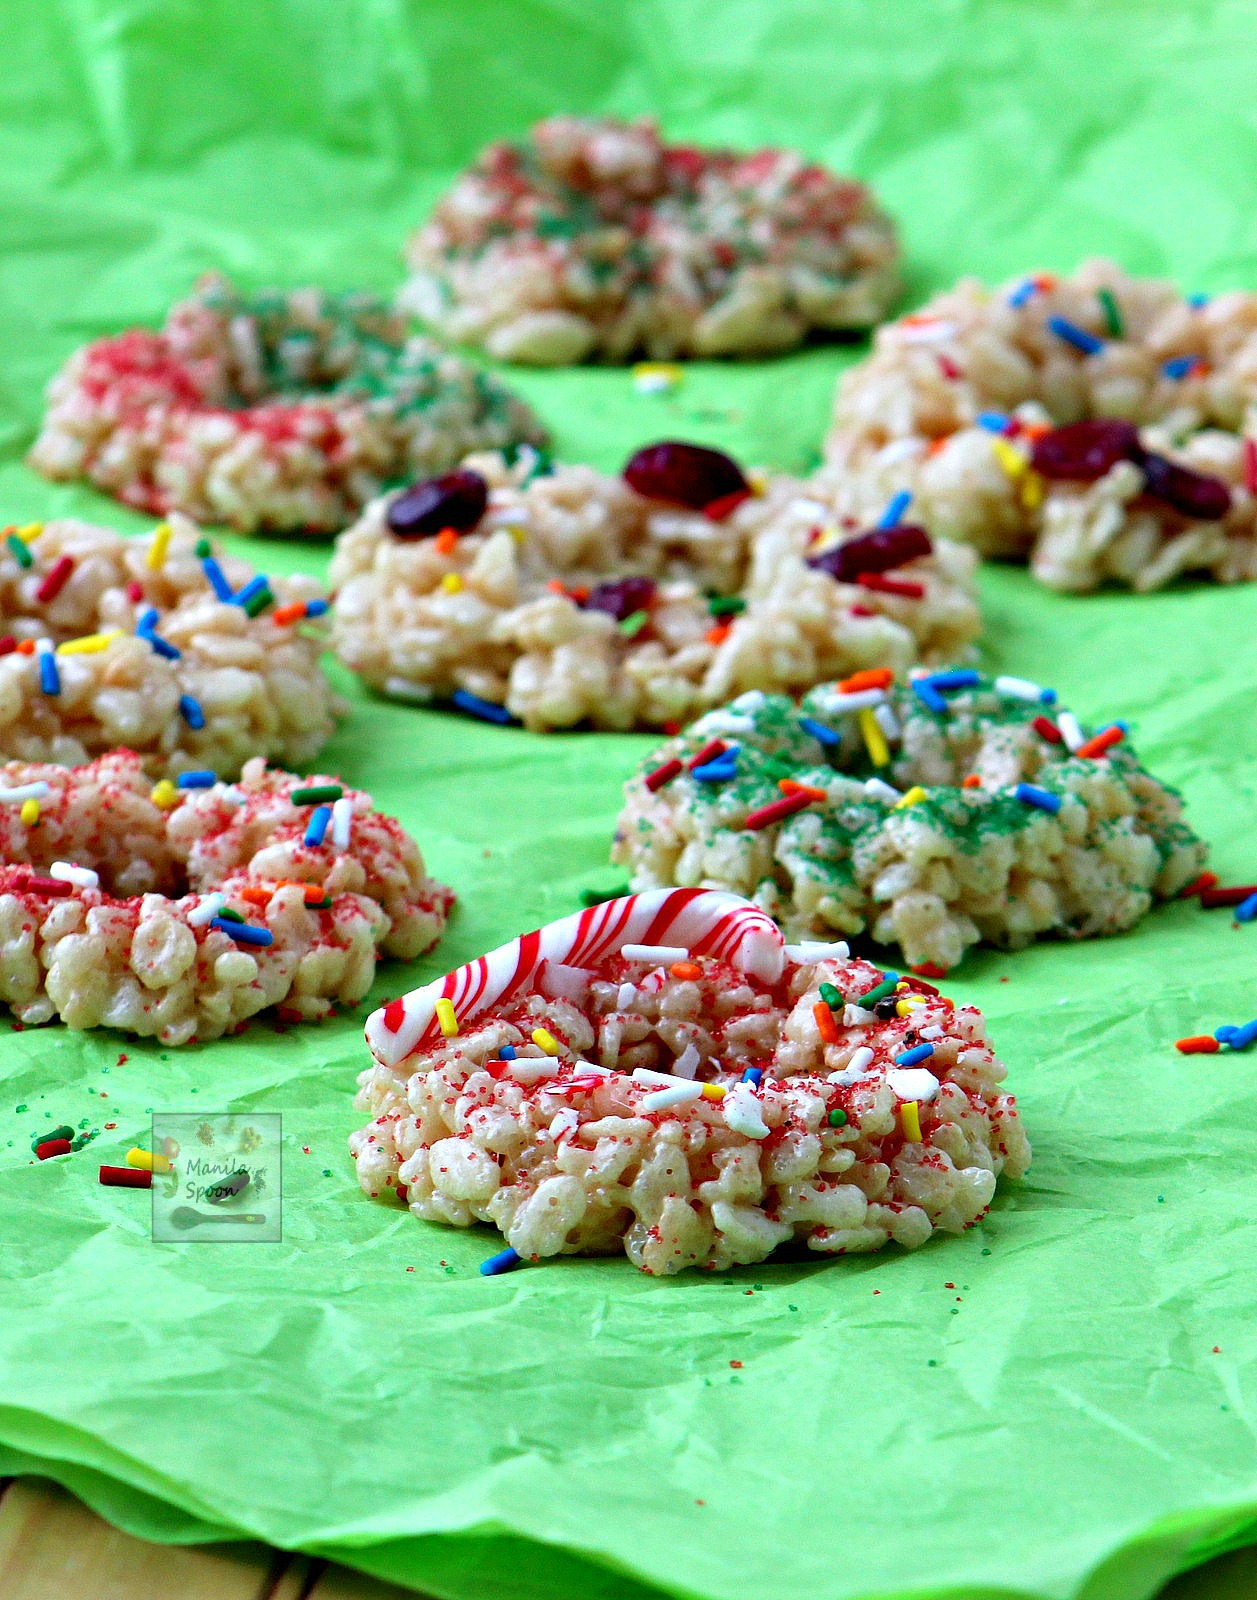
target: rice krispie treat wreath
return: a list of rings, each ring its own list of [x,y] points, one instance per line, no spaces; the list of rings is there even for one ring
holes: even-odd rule
[[[786,696],[749,695],[706,717],[649,757],[627,787],[611,858],[631,868],[634,888],[673,884],[733,890],[754,899],[792,935],[870,934],[879,944],[898,944],[915,971],[941,976],[980,940],[1013,950],[1045,935],[1079,938],[1123,931],[1199,875],[1207,849],[1182,821],[1180,797],[1142,768],[1121,723],[1087,735],[1071,712],[1057,707],[1054,693],[1020,679],[958,669],[917,676],[905,687],[879,671],[815,690],[798,703]]]
[[[545,430],[528,407],[496,379],[427,339],[407,336],[405,319],[386,302],[364,294],[328,294],[314,288],[242,296],[222,276],[210,275],[191,298],[172,307],[161,333],[137,328],[78,350],[50,385],[48,414],[28,460],[53,479],[84,478],[137,509],[161,515],[177,509],[203,522],[227,523],[243,531],[324,534],[338,530],[388,484],[451,466],[470,450],[544,443]]]
[[[402,698],[452,700],[475,714],[540,730],[587,723],[597,728],[669,727],[750,688],[799,690],[861,667],[956,659],[979,629],[972,551],[899,524],[896,504],[875,529],[831,525],[830,509],[796,479],[748,474],[719,451],[669,440],[636,452],[618,477],[588,467],[473,457],[458,471],[378,502],[338,539],[330,573],[337,594],[332,641],[343,661],[375,688]]]
[[[879,320],[897,294],[899,248],[893,224],[861,183],[839,177],[793,152],[769,149],[747,154],[662,143],[654,124],[561,116],[540,122],[523,141],[493,143],[459,179],[411,241],[406,255],[413,275],[403,297],[420,316],[450,339],[482,345],[495,358],[554,366],[590,359],[623,361],[639,350],[654,356],[752,356],[778,353],[798,345],[811,330],[861,329]]]
[[[0,765],[0,999],[24,1025],[59,1019],[74,1029],[111,1027],[173,1045],[219,1037],[267,1008],[278,1007],[281,1021],[317,1019],[363,998],[383,956],[410,960],[433,946],[444,927],[454,895],[427,875],[419,848],[396,821],[374,810],[369,796],[327,777],[302,778],[249,760],[237,785],[219,782],[209,770],[151,784],[136,753],[119,749],[77,768],[22,762]]]
[[[132,537],[70,518],[6,529],[0,536],[0,759],[49,760],[71,765],[122,744],[140,752],[154,773],[209,767],[230,777],[254,754],[293,764],[313,760],[345,708],[321,671],[328,605],[323,588],[310,577],[268,578],[219,550],[186,519],[175,514],[148,536]]]
[[[1110,263],[1093,260],[1071,277],[1037,274],[993,292],[967,279],[914,314],[878,329],[873,355],[844,376],[839,385],[822,482],[853,512],[901,489],[911,491],[921,518],[933,532],[970,541],[986,555],[1027,557],[1036,576],[1057,589],[1083,591],[1111,581],[1151,591],[1182,573],[1204,573],[1226,583],[1257,577],[1257,293],[1184,297],[1170,283],[1128,277]]]
[[[375,1065],[363,1073],[358,1103],[373,1119],[350,1140],[362,1187],[373,1197],[396,1194],[421,1219],[464,1227],[483,1220],[502,1230],[510,1249],[484,1264],[485,1272],[552,1255],[625,1253],[640,1269],[660,1275],[758,1262],[792,1239],[828,1255],[874,1251],[891,1240],[912,1249],[938,1232],[960,1232],[986,1214],[1000,1174],[1021,1176],[1030,1154],[1013,1098],[999,1091],[1006,1070],[991,1051],[979,1011],[955,1006],[930,986],[851,959],[844,944],[789,946],[761,911],[732,895],[670,889],[605,903],[542,929],[380,1009],[366,1024]]]

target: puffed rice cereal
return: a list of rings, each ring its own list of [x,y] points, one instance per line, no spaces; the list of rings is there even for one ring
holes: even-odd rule
[[[791,946],[757,909],[726,893],[665,890],[609,902],[544,928],[374,1013],[366,1029],[375,1064],[361,1075],[358,1103],[373,1119],[350,1140],[362,1188],[373,1197],[396,1196],[421,1220],[463,1227],[488,1221],[521,1258],[624,1252],[643,1271],[661,1275],[759,1262],[792,1240],[822,1254],[868,1253],[892,1240],[907,1248],[970,1227],[987,1214],[999,1176],[1021,1177],[1031,1157],[1013,1097],[999,1091],[1006,1070],[990,1049],[981,1013],[945,999],[926,983],[889,977],[839,944]]]
[[[454,896],[427,875],[419,848],[395,820],[374,811],[370,797],[326,777],[302,778],[250,759],[237,785],[217,782],[210,772],[152,786],[136,753],[119,749],[77,768],[11,761],[0,769],[0,1000],[27,1026],[59,1018],[72,1029],[111,1027],[173,1045],[220,1037],[271,1006],[286,1021],[317,1019],[363,998],[381,955],[411,960],[438,941]]]
[[[898,243],[893,225],[862,184],[835,175],[791,151],[768,149],[749,154],[663,143],[654,124],[561,116],[538,123],[524,141],[492,143],[446,195],[409,245],[406,302],[446,338],[481,345],[495,358],[557,366],[593,358],[621,362],[640,350],[654,357],[767,355],[796,347],[810,331],[866,327],[880,319],[898,292]]]

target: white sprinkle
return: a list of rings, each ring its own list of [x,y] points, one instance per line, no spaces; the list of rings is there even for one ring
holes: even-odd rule
[[[822,502],[807,498],[800,497],[792,501],[788,508],[790,513],[815,520],[822,520],[830,516],[830,508]]]
[[[868,1025],[877,1020],[874,1012],[848,1002],[844,1007],[843,1020],[845,1026],[850,1027]]]
[[[735,711],[749,715],[757,713],[763,708],[766,696],[762,690],[752,690],[741,694],[730,703]]]
[[[890,441],[876,452],[876,461],[879,466],[895,465],[923,454],[927,446],[919,439],[908,437]]]
[[[640,1102],[639,1109],[646,1112],[653,1112],[665,1110],[677,1105],[695,1101],[701,1098],[702,1086],[697,1083],[681,1083],[674,1086],[657,1089],[648,1095]]]
[[[72,863],[54,861],[49,869],[49,876],[55,879],[67,882],[81,888],[94,889],[99,887],[99,875],[93,870]]]
[[[187,916],[187,921],[190,926],[197,927],[207,925],[213,918],[218,916],[226,902],[226,896],[216,892],[204,898]]]
[[[670,1087],[679,1084],[690,1085],[692,1081],[672,1074],[667,1074],[644,1068],[636,1068],[631,1075],[633,1080],[662,1087]]]
[[[938,1078],[925,1067],[894,1068],[886,1073],[886,1081],[897,1097],[905,1101],[931,1102],[938,1096],[940,1085]]]
[[[803,941],[797,944],[785,945],[785,952],[788,959],[800,964],[810,964],[825,960],[849,960],[849,945],[844,941],[830,942]]]
[[[626,944],[621,947],[620,953],[624,959],[629,961],[663,965],[685,960],[689,955],[688,947],[666,945]]]
[[[247,804],[247,800],[235,784],[224,784],[216,786],[216,793],[218,797],[234,805],[243,806]]]
[[[353,808],[353,802],[348,796],[342,796],[332,804],[332,839],[333,847],[342,851],[348,849],[350,842]]]
[[[616,1009],[622,1012],[628,1010],[637,998],[639,992],[635,984],[625,982],[621,984],[617,997]]]
[[[1012,676],[997,676],[994,680],[994,687],[997,692],[1010,697],[1037,704],[1050,702],[1047,692],[1039,685],[1029,680]]]
[[[680,1056],[675,1059],[673,1071],[675,1076],[689,1080],[693,1079],[701,1062],[701,1055],[692,1042],[687,1044],[685,1049]]]
[[[50,638],[44,637],[36,640],[35,651],[38,656],[49,655],[54,654],[54,646],[53,642]]]
[[[508,1063],[510,1075],[521,1084],[530,1085],[558,1076],[562,1066],[552,1058],[542,1056],[537,1058],[529,1057],[517,1057]]]
[[[426,685],[417,684],[398,676],[390,676],[385,680],[384,689],[386,696],[416,703],[430,703],[434,697],[434,691]]]
[[[814,691],[812,698],[814,703],[827,714],[844,714],[857,712],[864,709],[877,707],[886,701],[886,692],[881,689],[870,689],[845,693],[835,692],[823,695]]]
[[[1057,724],[1068,750],[1072,753],[1077,751],[1085,741],[1085,736],[1075,715],[1069,711],[1060,711],[1057,716]]]
[[[901,739],[902,731],[898,720],[892,706],[887,702],[874,708],[874,719],[888,741],[895,742]]]
[[[956,323],[941,319],[928,322],[904,325],[896,324],[888,331],[893,333],[900,344],[915,344],[939,341],[950,338],[958,332]]]
[[[932,1041],[942,1039],[945,1035],[945,1031],[940,1025],[932,1025],[917,1030],[919,1039]]]
[[[51,792],[50,785],[46,782],[41,780],[36,782],[0,789],[0,803],[21,803],[29,799],[43,799]]]
[[[565,1138],[576,1132],[580,1124],[580,1115],[573,1107],[567,1107],[558,1112],[549,1126],[549,1134],[556,1142],[560,1142]]]
[[[864,1077],[874,1057],[874,1052],[870,1047],[860,1046],[853,1053],[846,1066],[838,1072],[829,1075],[829,1081],[842,1086],[850,1086]]]
[[[706,734],[736,737],[741,737],[755,732],[755,724],[751,718],[734,714],[729,711],[721,710],[710,714],[702,720],[701,731]]]
[[[867,797],[893,805],[903,798],[902,792],[878,778],[874,777],[866,780],[864,786]]]
[[[766,1138],[771,1131],[763,1119],[761,1103],[750,1082],[740,1082],[730,1088],[720,1103],[726,1123],[732,1131],[753,1139]]]

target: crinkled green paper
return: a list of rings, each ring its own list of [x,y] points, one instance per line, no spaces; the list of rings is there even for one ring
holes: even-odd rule
[[[619,1261],[563,1261],[486,1281],[476,1270],[496,1235],[439,1231],[361,1196],[345,1148],[364,1011],[329,1025],[171,1051],[99,1034],[0,1030],[0,1468],[57,1476],[118,1522],[159,1540],[252,1536],[337,1557],[451,1600],[794,1600],[950,1596],[955,1600],[1143,1600],[1177,1569],[1257,1535],[1253,1292],[1257,1054],[1182,1058],[1174,1038],[1257,1013],[1257,931],[1179,903],[1118,940],[971,957],[947,988],[986,1009],[1036,1150],[1029,1180],[1006,1188],[982,1227],[917,1252],[658,1282]],[[82,339],[160,317],[203,269],[223,268],[248,285],[394,286],[403,236],[482,141],[560,109],[654,112],[680,138],[788,143],[873,180],[904,225],[912,292],[1110,253],[1134,271],[1174,273],[1192,291],[1257,284],[1252,4],[957,0],[337,0],[7,0],[0,161],[0,514],[17,521],[75,510],[127,528],[141,522],[86,491],[47,486],[20,466],[48,375]],[[622,777],[646,743],[633,737],[529,736],[353,696],[353,712],[320,764],[367,788],[411,828],[462,904],[439,956],[382,974],[375,1001],[578,905],[580,890],[618,882],[604,860]],[[1226,877],[1255,877],[1257,587],[1061,599],[1012,569],[985,572],[986,666],[1051,681],[1086,720],[1128,717],[1145,761],[1180,786]],[[723,445],[750,461],[800,469],[815,457],[843,350],[831,345],[770,365],[694,368],[672,398],[638,396],[622,370],[527,373],[517,381],[553,424],[561,453],[612,469],[638,444],[677,433]],[[273,1246],[152,1245],[145,1194],[97,1187],[96,1168],[144,1137],[149,1108],[280,1110],[285,1124],[285,1242]],[[81,1119],[104,1131],[76,1157],[32,1165],[32,1134]],[[323,563],[322,552],[240,539],[233,544],[276,570]]]

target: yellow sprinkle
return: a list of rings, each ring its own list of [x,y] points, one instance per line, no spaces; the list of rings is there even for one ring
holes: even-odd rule
[[[114,639],[120,636],[122,630],[116,629],[107,632],[88,635],[66,641],[57,646],[57,653],[63,655],[98,653],[104,651]]]
[[[559,1044],[552,1035],[545,1028],[536,1028],[531,1035],[532,1042],[539,1046],[547,1055],[556,1056],[559,1052]]]
[[[769,482],[767,474],[760,470],[752,469],[745,474],[747,482],[753,494],[758,497],[764,496],[768,492]]]
[[[859,712],[859,725],[870,759],[875,767],[887,766],[890,760],[890,752],[883,732],[877,721],[872,708],[866,707]]]
[[[452,594],[461,591],[464,587],[464,581],[460,574],[454,573],[447,573],[442,578],[440,584],[441,589],[446,593]]]
[[[456,1036],[459,1032],[458,1020],[453,1005],[448,998],[437,999],[435,1006],[435,1012],[442,1034],[447,1038]]]
[[[910,1142],[922,1142],[922,1136],[919,1115],[919,1103],[914,1101],[906,1101],[900,1105],[901,1124],[905,1141]]]
[[[168,1157],[163,1154],[150,1152],[137,1147],[128,1151],[126,1159],[128,1167],[160,1173],[168,1173],[171,1169],[171,1163]]]
[[[154,531],[152,541],[146,556],[146,564],[150,570],[158,570],[164,565],[173,531],[169,523],[161,522]]]
[[[1042,504],[1046,494],[1046,482],[1042,475],[1032,470],[1026,473],[1021,483],[1020,498],[1024,508],[1031,511],[1036,510]]]
[[[1027,459],[1004,439],[996,437],[991,440],[992,449],[1001,467],[1011,479],[1016,480],[1026,472],[1028,467]]]
[[[925,1004],[924,999],[919,996],[914,997],[906,997],[898,1001],[896,1009],[899,1016],[909,1015],[911,1011]]]
[[[43,530],[44,524],[40,522],[32,522],[21,527],[17,530],[19,537],[28,543],[39,537]]]
[[[514,539],[516,543],[521,544],[525,542],[527,537],[527,530],[521,526],[515,525],[509,525],[505,530]]]
[[[163,809],[172,808],[179,803],[179,793],[175,785],[168,779],[162,779],[153,788],[150,795],[152,803]]]
[[[726,1095],[726,1089],[714,1083],[706,1083],[702,1085],[701,1098],[713,1101],[721,1101]]]
[[[21,804],[19,815],[21,822],[28,826],[32,826],[38,822],[40,815],[40,809],[39,802],[33,798],[29,798]]]
[[[926,790],[917,784],[910,788],[896,804],[895,809],[910,807],[921,802],[927,798]]]
[[[672,363],[660,362],[639,362],[632,367],[632,377],[638,392],[647,393],[669,392],[677,388],[683,380],[684,373],[682,368]]]

